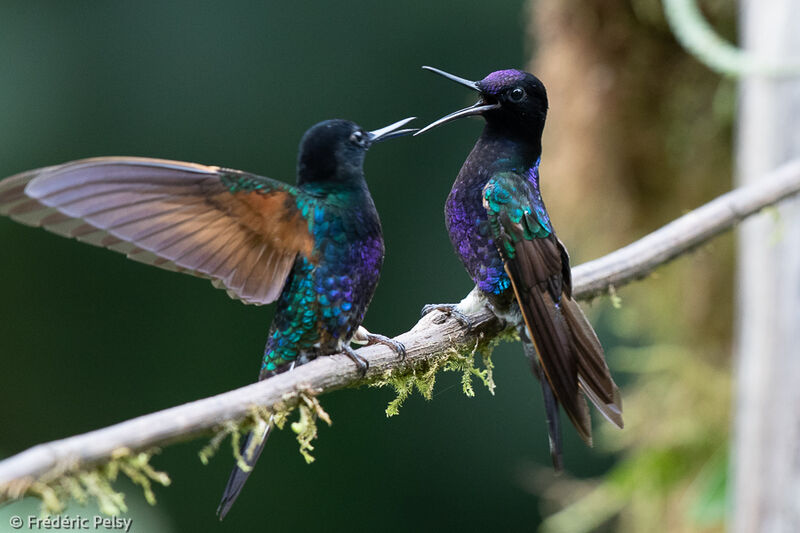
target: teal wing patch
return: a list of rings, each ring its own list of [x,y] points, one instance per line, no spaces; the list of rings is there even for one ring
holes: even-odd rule
[[[502,238],[502,255],[512,258],[516,255],[515,244],[519,238],[529,239],[549,237],[552,233],[552,228],[549,217],[543,205],[537,205],[536,198],[530,198],[531,187],[522,176],[512,173],[501,173],[493,177],[483,189],[483,205],[487,209],[494,238]],[[502,231],[500,227],[501,221],[505,217],[510,224],[517,226],[519,231]]]

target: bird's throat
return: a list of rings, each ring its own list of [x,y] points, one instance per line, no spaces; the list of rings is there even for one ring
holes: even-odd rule
[[[489,170],[490,174],[505,172],[514,172],[526,176],[538,187],[539,183],[538,179],[539,175],[538,169],[541,155],[541,143],[540,139],[533,140],[505,135],[496,134],[488,124],[483,133],[477,141],[470,158],[480,162],[483,167]]]

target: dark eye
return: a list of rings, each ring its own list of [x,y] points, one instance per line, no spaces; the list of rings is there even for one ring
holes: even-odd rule
[[[359,145],[363,145],[364,141],[364,134],[361,130],[357,130],[352,133],[350,137],[350,141],[354,143]]]
[[[524,90],[520,87],[516,87],[509,92],[509,99],[513,102],[519,102],[523,100],[526,94]]]

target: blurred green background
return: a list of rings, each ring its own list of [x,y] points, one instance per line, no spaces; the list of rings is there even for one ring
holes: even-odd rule
[[[527,40],[532,18],[525,1],[429,3],[401,2],[2,2],[0,11],[0,176],[89,156],[112,155],[151,156],[227,166],[293,182],[297,143],[304,131],[318,121],[339,116],[373,129],[414,114],[422,124],[473,101],[474,95],[419,69],[425,63],[474,79],[500,68],[525,67],[533,52]],[[202,466],[196,454],[207,442],[199,440],[166,448],[151,464],[171,474],[172,487],[156,487],[157,507],[146,506],[140,490],[122,482],[137,532],[378,530],[388,531],[534,530],[543,517],[539,493],[550,484],[556,488],[547,498],[563,502],[587,491],[564,480],[604,475],[616,460],[607,433],[598,434],[596,449],[585,448],[570,428],[565,431],[567,476],[560,481],[552,474],[539,389],[518,346],[506,343],[495,350],[496,397],[478,387],[476,399],[465,398],[456,375],[441,375],[431,403],[414,396],[395,418],[387,419],[383,411],[394,394],[388,390],[348,390],[321,397],[335,424],[321,428],[313,465],[305,465],[291,431],[276,433],[230,516],[220,525],[213,514],[233,463],[227,444],[208,466]],[[0,219],[0,278],[4,283],[0,305],[0,423],[0,456],[16,453],[34,444],[92,430],[136,416],[235,388],[256,379],[272,309],[241,306],[205,281],[135,263],[122,256]],[[482,124],[474,119],[419,137],[376,146],[367,157],[366,175],[384,224],[387,254],[382,280],[364,323],[370,330],[394,336],[413,326],[424,303],[458,301],[472,286],[451,248],[442,217],[445,197]],[[688,193],[678,204],[665,201],[662,188],[634,183],[630,189],[650,201],[627,200],[578,184],[566,190],[550,176],[563,176],[555,165],[543,175],[545,195],[581,196],[569,210],[557,204],[553,217],[577,264],[622,244],[717,192]],[[692,342],[692,336],[674,333],[698,317],[676,313],[683,296],[673,288],[682,270],[670,266],[659,281],[635,285],[620,313],[602,298],[589,311],[609,354],[661,342]],[[552,81],[551,104],[562,111],[571,107],[564,85],[589,92],[598,73]],[[37,514],[36,500],[0,507],[0,532],[12,514]],[[648,434],[648,395],[639,391],[639,430]],[[718,441],[702,436],[701,463],[717,451]],[[685,461],[685,453],[663,462],[660,455],[650,462],[663,470]],[[681,362],[690,353],[675,344],[666,360]],[[653,2],[635,2],[639,24]],[[594,174],[604,178],[624,175],[612,166]],[[666,408],[659,427],[668,435],[672,427]],[[572,19],[558,19],[563,35],[570,36]],[[674,47],[670,38],[645,26],[643,30]],[[95,511],[72,505],[68,513],[90,515]],[[621,449],[642,434],[626,432]],[[683,129],[693,127],[678,114],[670,114]],[[640,118],[659,111],[645,102]],[[581,218],[602,212],[599,224]],[[555,69],[578,65],[567,57]],[[628,379],[616,371],[625,395]],[[612,226],[625,218],[627,233]],[[625,168],[642,177],[640,165]],[[694,396],[678,394],[691,407]],[[626,370],[641,372],[630,360]],[[660,409],[661,396],[649,398]],[[591,176],[582,170],[565,174]]]

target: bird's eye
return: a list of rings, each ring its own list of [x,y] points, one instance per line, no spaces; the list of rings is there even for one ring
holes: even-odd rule
[[[509,92],[509,99],[513,102],[517,103],[523,100],[526,94],[523,88],[519,87],[516,87]]]
[[[354,143],[359,145],[363,145],[364,141],[364,134],[361,130],[357,130],[352,133],[350,137],[350,141]]]

